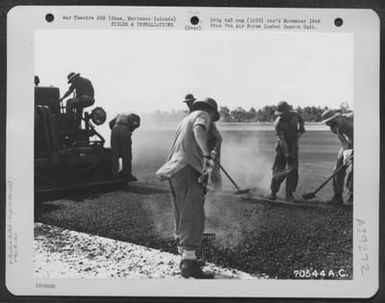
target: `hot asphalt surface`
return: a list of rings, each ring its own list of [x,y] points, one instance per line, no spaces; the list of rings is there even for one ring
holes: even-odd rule
[[[321,271],[343,271],[347,276],[338,278],[352,278],[352,207],[310,207],[268,202],[262,199],[240,196],[229,193],[209,193],[205,204],[207,220],[206,232],[216,234],[216,240],[210,243],[204,242],[201,254],[207,261],[220,266],[235,268],[248,273],[257,275],[264,274],[272,278],[294,279],[300,270]],[[176,247],[172,238],[173,226],[172,211],[168,193],[161,190],[157,192],[144,190],[139,186],[132,185],[125,190],[104,193],[100,192],[86,198],[82,195],[53,201],[40,203],[37,208],[36,221],[72,230],[162,250],[176,254]]]
[[[209,193],[205,203],[207,221],[206,232],[216,234],[216,241],[209,243],[204,242],[201,253],[208,262],[225,267],[235,268],[251,274],[265,274],[271,278],[286,279],[295,279],[308,270],[314,274],[309,278],[352,279],[352,206],[332,207],[317,207],[330,197],[332,193],[330,184],[317,194],[317,198],[298,205],[270,202],[263,198],[268,192],[272,161],[274,154],[274,135],[271,131],[264,132],[260,131],[257,137],[255,132],[224,132],[224,139],[222,163],[242,188],[253,187],[253,192],[248,195],[235,195],[231,193],[234,188],[225,180],[226,193]],[[156,142],[149,148],[148,141],[155,140],[154,134],[147,133],[145,141],[137,139],[137,146],[134,139],[134,172],[140,180],[138,186],[130,185],[126,188],[109,188],[73,193],[60,198],[51,197],[36,205],[35,221],[89,234],[163,250],[167,252],[176,253],[175,243],[172,238],[173,230],[173,222],[171,205],[167,185],[156,180],[154,173],[164,160],[170,141],[169,135],[157,136]],[[312,191],[330,175],[335,157],[339,147],[338,142],[327,132],[307,132],[301,142],[300,149],[300,179],[297,194],[299,198],[303,192]],[[320,276],[321,271],[328,272],[341,272],[344,276]]]

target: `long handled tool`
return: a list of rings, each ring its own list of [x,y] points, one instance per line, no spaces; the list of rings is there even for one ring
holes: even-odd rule
[[[234,180],[231,177],[223,167],[218,161],[214,160],[215,162],[228,178],[235,187],[236,187],[237,191],[236,190],[235,194],[244,194],[250,192],[251,188],[241,190]]]
[[[316,197],[316,193],[320,190],[336,175],[342,168],[347,167],[347,165],[343,164],[339,166],[332,175],[325,180],[314,192],[306,193],[302,195],[303,199],[308,200]],[[351,155],[348,160],[351,160],[353,157],[353,155]]]

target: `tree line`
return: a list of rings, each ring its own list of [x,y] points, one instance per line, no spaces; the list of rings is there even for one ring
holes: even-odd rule
[[[253,107],[247,110],[241,106],[231,109],[226,106],[220,106],[219,110],[220,114],[220,121],[225,122],[273,122],[277,116],[275,115],[276,107],[275,105],[267,105],[257,110]],[[166,122],[178,122],[186,116],[188,110],[174,110],[170,112],[158,110],[149,114],[144,114],[145,118],[157,123]],[[298,107],[292,109],[301,114],[305,122],[318,122],[322,121],[322,112],[329,108],[326,106],[322,107],[318,106],[308,106],[302,107],[298,106]],[[339,109],[344,112],[350,111],[348,104],[342,102]]]

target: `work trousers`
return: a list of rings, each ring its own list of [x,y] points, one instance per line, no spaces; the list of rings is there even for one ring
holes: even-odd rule
[[[115,177],[119,175],[119,158],[122,157],[123,167],[123,173],[122,171],[124,177],[128,177],[132,175],[132,163],[131,165],[132,157],[132,141],[131,137],[132,135],[131,131],[128,127],[121,125],[116,124],[112,129],[111,136],[111,157],[112,173]]]
[[[271,189],[272,193],[278,193],[281,184],[285,178],[276,177],[280,173],[287,168],[291,168],[291,170],[286,176],[286,193],[290,193],[295,191],[298,183],[298,142],[293,143],[288,143],[288,147],[289,157],[287,158],[285,157],[283,152],[279,144],[277,145],[276,150],[276,154],[273,165],[273,177],[271,183]]]
[[[342,167],[339,171],[333,178],[333,189],[335,194],[342,194],[345,183],[345,177],[346,179],[346,187],[348,190],[348,194],[353,194],[353,163],[347,167]],[[344,150],[345,149],[341,148],[338,154],[334,169],[335,170],[342,165],[343,165],[343,154]]]
[[[77,114],[75,118],[80,121],[81,116],[79,118],[79,112],[80,114],[81,115],[81,111],[82,109],[87,107],[93,105],[95,101],[94,97],[83,95],[84,96],[75,97],[77,98],[68,99],[66,105],[66,113],[68,117],[72,117],[73,113],[73,109],[76,109]]]
[[[173,208],[175,231],[174,230],[175,238],[179,240],[179,245],[185,250],[196,250],[200,248],[205,226],[204,197],[204,186],[198,182],[199,172],[190,166],[187,165],[170,178],[169,179],[171,197]]]

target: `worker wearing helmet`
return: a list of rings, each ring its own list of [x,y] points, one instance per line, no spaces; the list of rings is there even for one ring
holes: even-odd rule
[[[69,119],[73,119],[73,110],[76,109],[76,117],[75,115],[76,124],[80,125],[82,109],[89,106],[93,105],[95,101],[94,96],[94,89],[91,81],[86,78],[80,76],[80,73],[71,72],[67,77],[70,87],[60,100],[61,101],[68,97],[75,91],[75,97],[67,100],[66,107],[66,114]]]
[[[211,122],[208,134],[208,147],[210,152],[212,156],[215,160],[214,166],[210,174],[211,183],[216,191],[222,191],[222,179],[218,163],[220,163],[221,151],[222,137],[217,127],[215,122]],[[186,103],[190,113],[192,109],[193,104],[196,99],[192,94],[187,94],[183,102]],[[207,179],[205,182],[207,183]]]
[[[196,252],[201,246],[205,225],[204,199],[205,195],[205,188],[204,184],[200,183],[200,177],[210,171],[214,165],[207,143],[207,138],[211,123],[217,121],[219,117],[218,107],[216,101],[210,98],[200,101],[194,101],[191,108],[192,111],[180,122],[166,162],[156,173],[161,180],[168,179],[170,187],[173,208],[175,228],[174,234],[181,252],[182,252],[181,271],[182,276],[186,278],[192,277],[199,279],[212,279],[214,276],[210,273],[203,272],[197,259]]]
[[[353,164],[352,160],[353,148],[353,112],[342,113],[341,111],[329,109],[322,113],[322,119],[321,123],[326,124],[334,134],[338,136],[342,146],[338,153],[337,159],[334,168],[335,174],[333,178],[333,187],[334,195],[330,201],[330,203],[343,204],[343,189],[346,177],[346,186],[348,190],[348,198],[347,202],[353,202]]]
[[[296,189],[298,182],[298,139],[305,131],[304,122],[300,114],[291,110],[291,106],[285,101],[280,101],[277,106],[275,114],[278,116],[275,122],[276,138],[277,136],[276,154],[273,165],[273,176],[271,182],[271,192],[270,199],[276,199],[276,195],[279,190],[281,184],[286,177],[286,201],[295,201],[293,194]]]
[[[138,115],[131,113],[121,113],[109,122],[109,124],[111,131],[111,157],[112,173],[115,178],[120,176],[124,178],[128,181],[137,181],[137,179],[132,173],[132,132],[140,126],[140,118]],[[122,158],[123,167],[122,171],[119,176],[119,158]]]

